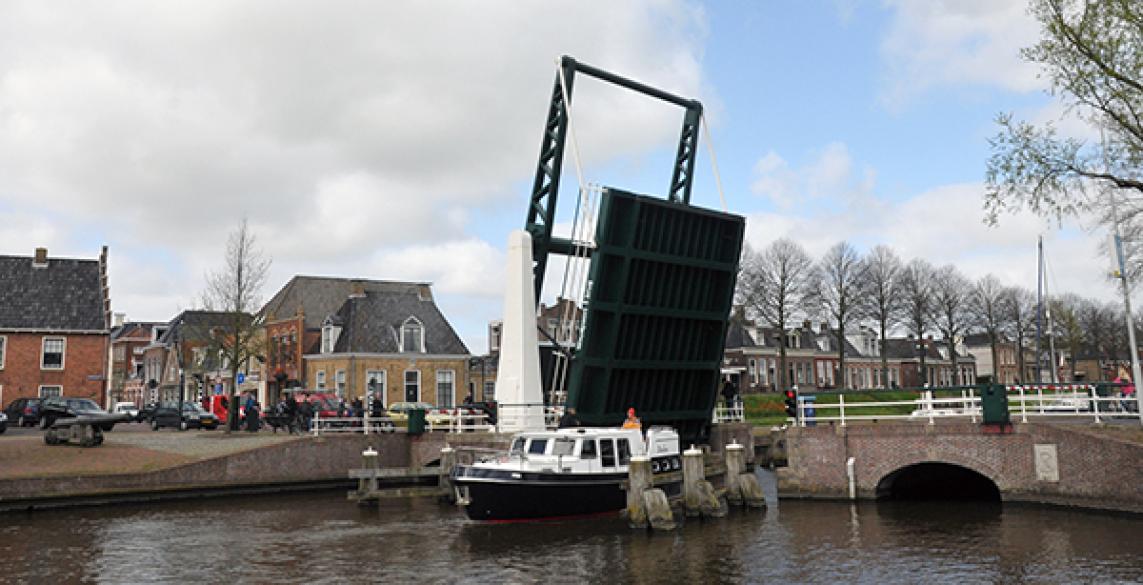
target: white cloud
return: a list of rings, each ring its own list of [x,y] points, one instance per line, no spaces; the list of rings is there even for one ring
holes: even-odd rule
[[[881,50],[887,68],[886,83],[882,99],[891,106],[899,106],[919,94],[937,88],[955,88],[964,84],[994,86],[1016,91],[1026,92],[1044,88],[1044,82],[1036,78],[1037,68],[1021,60],[1019,50],[1038,41],[1039,25],[1026,11],[1028,2],[1022,0],[961,0],[957,2],[913,0],[884,0],[885,5],[893,12],[889,30],[882,43]]]
[[[789,210],[795,205],[805,205],[808,200],[825,200],[849,203],[866,199],[872,190],[875,174],[872,168],[863,167],[858,176],[847,146],[840,142],[832,142],[819,151],[812,153],[812,159],[801,168],[794,168],[778,153],[771,151],[764,155],[755,165],[751,190],[754,194],[769,199],[782,210]]]
[[[1108,261],[1101,256],[1106,234],[1104,230],[1087,231],[1070,224],[1061,229],[1027,212],[1005,216],[997,227],[990,227],[982,222],[983,183],[967,183],[936,187],[895,204],[873,196],[865,212],[825,212],[792,214],[754,213],[747,217],[747,241],[758,250],[781,236],[791,238],[801,243],[814,258],[819,258],[835,242],[846,240],[865,250],[879,244],[890,245],[903,259],[922,258],[936,265],[953,264],[973,280],[992,273],[1008,285],[1020,285],[1035,291],[1037,270],[1036,249],[1037,236],[1044,235],[1045,254],[1048,259],[1048,283],[1052,294],[1071,292],[1096,299],[1109,300],[1116,297],[1115,289],[1105,278]]]
[[[545,2],[372,2],[266,4],[246,1],[214,1],[178,4],[126,0],[101,3],[6,2],[0,20],[0,209],[19,210],[37,230],[0,231],[0,252],[26,254],[37,244],[60,242],[65,225],[73,242],[112,242],[112,258],[131,265],[133,273],[114,272],[115,309],[160,319],[176,310],[166,293],[139,287],[140,280],[156,278],[169,283],[186,307],[197,295],[205,268],[220,263],[226,236],[245,215],[274,263],[269,288],[275,288],[293,273],[359,275],[379,278],[430,277],[443,289],[483,295],[490,278],[458,275],[416,264],[421,261],[496,274],[488,251],[503,244],[478,242],[474,210],[525,207],[518,185],[532,174],[558,56],[562,53],[682,95],[706,94],[700,68],[706,25],[703,10],[682,0]],[[647,99],[581,76],[575,83],[574,124],[588,165],[651,151],[677,139],[678,111],[667,107],[647,107]]]

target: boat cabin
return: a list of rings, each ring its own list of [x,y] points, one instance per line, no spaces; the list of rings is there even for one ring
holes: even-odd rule
[[[507,460],[500,463],[517,463],[520,470],[579,473],[626,472],[632,456],[658,456],[678,455],[678,434],[671,428],[654,428],[648,431],[646,437],[637,429],[597,428],[574,428],[551,431],[522,432],[514,438],[508,453]]]

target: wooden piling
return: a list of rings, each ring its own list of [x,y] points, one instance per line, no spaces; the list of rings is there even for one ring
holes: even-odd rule
[[[652,487],[652,476],[650,458],[645,456],[635,456],[630,459],[627,492],[627,515],[630,526],[634,528],[643,528],[647,526],[648,514],[642,493]]]
[[[683,499],[685,515],[692,517],[701,515],[702,499],[702,494],[700,490],[700,482],[705,481],[704,464],[702,451],[693,447],[683,452]]]
[[[440,472],[438,485],[441,491],[441,497],[445,499],[451,503],[455,503],[455,492],[452,485],[451,478],[451,474],[456,462],[456,454],[454,449],[448,446],[441,448],[440,467]]]
[[[745,471],[745,451],[743,445],[733,442],[725,447],[726,473],[725,480],[726,496],[729,503],[735,505],[743,505],[744,497],[740,477]]]
[[[665,531],[674,530],[677,526],[668,498],[662,489],[646,489],[641,492],[644,510],[646,511],[647,519],[652,527],[656,530]]]

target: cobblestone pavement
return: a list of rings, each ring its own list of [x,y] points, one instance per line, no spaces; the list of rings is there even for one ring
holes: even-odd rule
[[[146,472],[288,441],[302,440],[306,437],[267,433],[249,434],[241,432],[228,435],[220,431],[164,431],[141,433],[111,431],[105,434],[105,442],[101,447],[83,448],[73,445],[49,446],[43,442],[42,434],[16,436],[0,435],[0,480],[33,477],[80,475],[96,475]]]

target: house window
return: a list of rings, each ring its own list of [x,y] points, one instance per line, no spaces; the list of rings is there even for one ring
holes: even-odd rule
[[[45,337],[43,340],[43,348],[41,360],[41,369],[63,369],[64,363],[65,339],[56,337]]]
[[[345,397],[346,378],[346,374],[345,370],[336,370],[335,377],[336,391],[339,397]]]
[[[402,326],[401,331],[401,348],[402,352],[425,352],[423,325],[414,317],[410,317]]]
[[[326,373],[323,369],[316,372],[316,385],[318,390],[324,390],[326,387]]]
[[[495,381],[484,381],[484,391],[483,396],[485,401],[491,401],[495,400]]]
[[[455,396],[455,375],[453,370],[440,370],[436,372],[437,384],[437,391],[436,396],[437,402],[437,406],[443,408],[450,408],[454,406]]]
[[[405,397],[405,401],[414,402],[420,401],[420,372],[417,370],[407,370],[404,375]]]
[[[3,369],[5,364],[6,340],[6,336],[0,336],[0,369]]]
[[[39,386],[39,397],[44,398],[57,397],[62,396],[62,386]]]
[[[366,373],[366,388],[368,392],[372,394],[373,398],[379,398],[387,407],[386,376],[386,371],[382,370],[368,370]]]

